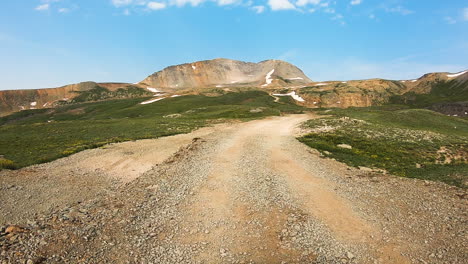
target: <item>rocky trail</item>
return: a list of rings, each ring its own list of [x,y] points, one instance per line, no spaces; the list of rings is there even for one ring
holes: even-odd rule
[[[247,122],[222,125],[168,138],[113,144],[103,149],[90,150],[47,164],[34,166],[17,171],[0,172],[1,225],[0,236],[0,263],[465,263],[468,258],[466,191],[443,184],[396,177],[358,170],[333,160],[323,158],[320,154],[297,141],[298,124],[315,116],[303,115],[291,115]]]

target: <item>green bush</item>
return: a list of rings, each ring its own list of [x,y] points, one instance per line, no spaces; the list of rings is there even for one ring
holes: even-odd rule
[[[10,160],[6,159],[0,159],[0,170],[5,169],[15,169],[17,168],[14,162]]]

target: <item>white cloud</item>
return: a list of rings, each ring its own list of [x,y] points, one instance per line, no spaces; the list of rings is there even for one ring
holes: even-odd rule
[[[190,4],[192,6],[197,6],[204,2],[206,0],[171,0],[171,4],[180,7],[184,6],[188,4]]]
[[[42,11],[49,10],[50,5],[47,3],[45,4],[43,4],[36,7],[35,10]]]
[[[234,3],[238,3],[238,0],[217,0],[218,5],[222,6],[236,4]]]
[[[147,5],[148,8],[152,10],[160,10],[166,8],[166,4],[165,3],[157,2],[148,2]]]
[[[117,7],[124,6],[132,4],[133,1],[131,0],[112,0],[112,4]]]
[[[358,5],[362,3],[362,0],[353,0],[349,3],[352,5]]]
[[[260,14],[264,12],[265,8],[264,6],[253,6],[252,9],[253,10],[258,14]]]
[[[370,19],[374,19],[377,17],[373,14],[370,14],[369,17]]]
[[[268,3],[268,4],[273,11],[284,10],[289,10],[296,9],[296,7],[288,0],[269,0]]]
[[[468,21],[468,8],[464,8],[462,12],[463,14],[463,19],[466,21]]]
[[[321,0],[298,0],[296,3],[297,6],[305,6],[309,4],[316,5],[320,4]]]
[[[71,9],[65,8],[59,8],[58,11],[60,13],[68,13],[70,10]]]

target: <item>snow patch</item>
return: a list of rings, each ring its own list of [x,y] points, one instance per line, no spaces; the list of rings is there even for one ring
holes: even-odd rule
[[[143,103],[139,103],[143,105],[148,104],[159,101],[165,98],[156,98],[158,99],[154,99],[142,102]]]
[[[217,88],[224,87],[221,85],[216,85]]]
[[[328,83],[318,83],[313,86],[321,86],[328,85]]]
[[[274,73],[275,69],[272,70],[268,73],[267,74],[265,78],[266,83],[263,85],[261,86],[263,87],[267,86],[272,83],[273,79],[271,79],[271,75]]]
[[[412,83],[419,81],[416,79],[415,80],[411,80]]]
[[[37,105],[37,102],[31,102],[30,105],[34,107],[35,106]]]
[[[163,92],[155,88],[149,87],[147,87],[147,91],[148,90],[154,93],[160,93]]]
[[[404,82],[403,83],[407,81],[403,80],[400,82]]]
[[[171,96],[172,98],[176,97],[180,97],[182,95],[173,95]]]
[[[238,83],[240,81],[231,81],[231,84]]]
[[[195,70],[196,68],[196,66],[192,65],[192,69]]]
[[[303,78],[301,77],[296,77],[292,78],[287,78],[287,80],[303,80]]]
[[[344,81],[341,83],[345,84],[348,82]]]
[[[447,77],[452,78],[454,78],[462,75],[468,72],[468,71],[465,71],[461,72],[453,74],[448,74]]]
[[[295,100],[300,102],[304,102],[305,100],[301,97],[294,92],[296,91],[291,92],[286,94],[272,94],[275,96],[290,96]]]
[[[47,103],[43,104],[43,107],[45,107],[50,103],[46,102]]]

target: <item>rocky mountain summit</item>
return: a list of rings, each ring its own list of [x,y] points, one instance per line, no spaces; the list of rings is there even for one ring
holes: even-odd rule
[[[243,86],[268,87],[303,85],[312,82],[299,68],[287,62],[279,60],[268,60],[257,63],[246,62],[220,58],[220,59],[209,60],[172,66],[168,67],[149,76],[139,84],[145,86],[155,87],[164,90],[173,90],[216,87]]]

